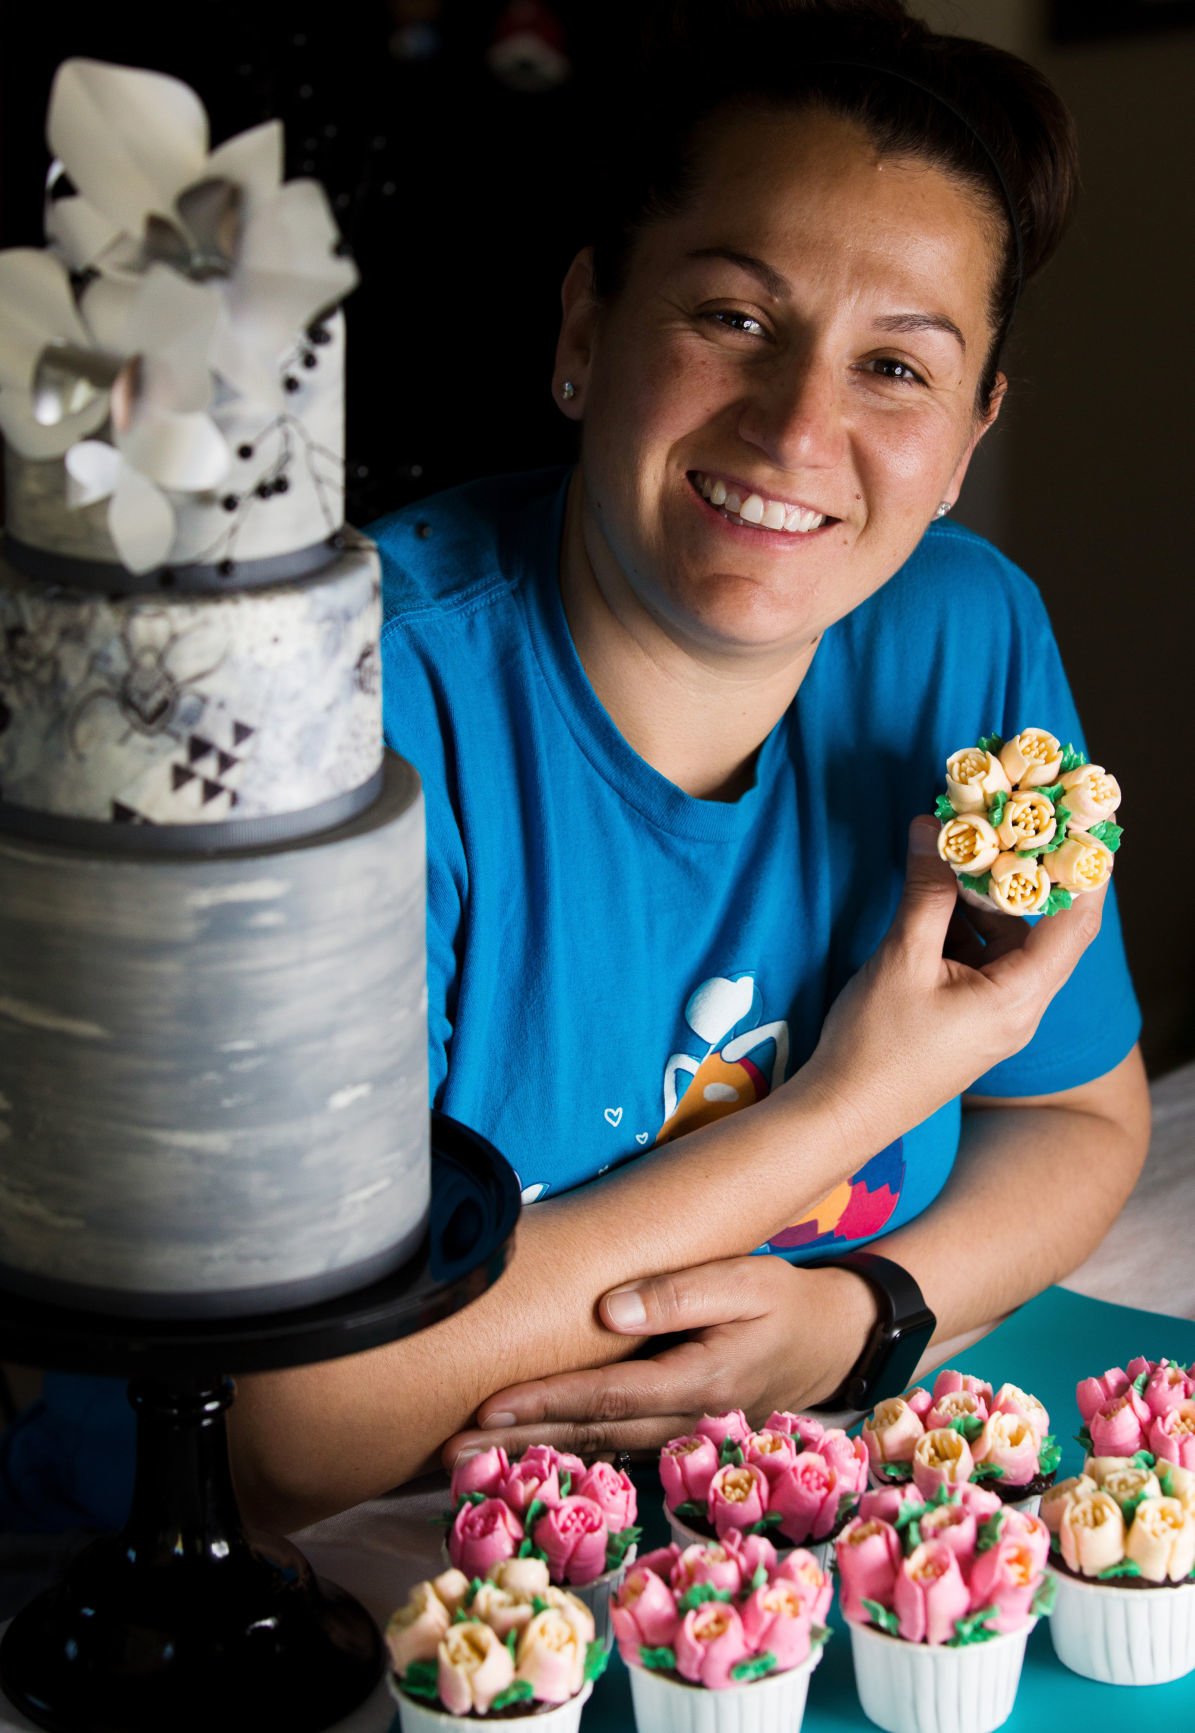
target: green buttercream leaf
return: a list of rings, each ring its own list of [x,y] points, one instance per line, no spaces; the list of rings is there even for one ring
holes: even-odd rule
[[[525,1534],[530,1534],[535,1524],[547,1509],[546,1503],[535,1497],[528,1508],[523,1521]]]
[[[899,1619],[895,1613],[878,1602],[864,1598],[861,1603],[869,1618],[871,1623],[890,1635],[899,1635]]]
[[[1068,743],[1063,750],[1061,757],[1061,771],[1065,773],[1081,767],[1089,762],[1087,756],[1082,752],[1076,749],[1072,744]]]
[[[542,1596],[537,1594],[532,1597],[533,1616],[537,1616],[548,1609],[551,1604]]]
[[[1106,1568],[1097,1574],[1097,1580],[1111,1580],[1123,1577],[1134,1578],[1142,1575],[1139,1565],[1134,1560],[1125,1559]]]
[[[536,1546],[531,1537],[527,1536],[521,1542],[516,1555],[519,1558],[535,1558],[548,1563],[548,1556],[544,1550]]]
[[[977,1415],[958,1415],[948,1423],[948,1429],[957,1431],[969,1443],[978,1437],[983,1429],[984,1422]]]
[[[768,1574],[766,1567],[761,1563],[755,1569],[748,1585],[749,1592],[754,1592],[767,1584]]]
[[[1031,1614],[1036,1617],[1048,1616],[1053,1612],[1058,1590],[1057,1578],[1046,1573],[1040,1580],[1030,1608]]]
[[[1133,1382],[1131,1387],[1139,1396],[1143,1394],[1146,1385],[1151,1374],[1147,1367],[1137,1377]]]
[[[1034,788],[1033,792],[1042,796],[1050,801],[1052,805],[1056,807],[1063,796],[1064,791],[1061,783]]]
[[[987,872],[977,876],[963,872],[957,875],[959,881],[965,888],[983,896],[987,896],[989,892],[991,874]]]
[[[1067,831],[1065,825],[1059,823],[1053,838],[1039,851],[1043,855],[1055,852],[1061,848],[1067,839]]]
[[[1130,1524],[1136,1512],[1146,1495],[1143,1491],[1120,1502],[1121,1512],[1126,1524]]]
[[[1054,1435],[1048,1434],[1043,1437],[1039,1457],[1039,1469],[1042,1474],[1048,1474],[1054,1472],[1057,1468],[1061,1459],[1062,1451]]]
[[[1052,916],[1070,907],[1073,900],[1071,893],[1059,885],[1054,885],[1041,911],[1044,916]]]
[[[988,1550],[997,1544],[999,1540],[1004,1521],[1004,1510],[1002,1509],[994,1513],[981,1524],[978,1530],[976,1550],[980,1552]]]
[[[1105,820],[1094,826],[1087,833],[1103,844],[1110,852],[1114,853],[1118,851],[1123,833],[1123,828],[1110,820]]]
[[[998,1633],[988,1628],[986,1621],[997,1614],[998,1608],[993,1604],[955,1620],[955,1636],[947,1641],[946,1647],[962,1647],[988,1641],[995,1637]]]
[[[893,1483],[904,1484],[912,1480],[912,1466],[910,1462],[892,1463],[880,1465],[877,1471],[880,1477]]]
[[[1086,1454],[1090,1455],[1092,1450],[1092,1439],[1088,1428],[1084,1424],[1074,1436],[1076,1442],[1080,1444],[1084,1450]]]
[[[471,1606],[478,1592],[483,1585],[483,1578],[475,1576],[470,1582],[464,1598],[464,1606]]]
[[[772,1530],[778,1528],[783,1520],[783,1513],[778,1511],[766,1512],[758,1522],[747,1527],[743,1532],[748,1535],[767,1534]]]
[[[517,1630],[512,1628],[508,1633],[504,1641],[511,1655],[512,1661],[516,1659],[516,1654],[518,1634]]]
[[[602,1676],[608,1664],[610,1652],[601,1640],[596,1640],[587,1644],[584,1668],[584,1678],[588,1681],[595,1681]]]
[[[496,1711],[501,1710],[519,1703],[528,1701],[535,1695],[530,1681],[523,1679],[515,1679],[512,1684],[493,1698],[491,1708]]]
[[[737,1682],[749,1682],[760,1678],[773,1671],[776,1665],[776,1657],[770,1652],[762,1652],[731,1667],[730,1677]]]
[[[1060,1535],[1056,1532],[1051,1531],[1049,1539],[1049,1548],[1052,1553],[1061,1553],[1061,1542]]]
[[[962,1498],[961,1489],[942,1481],[926,1501],[927,1508],[937,1508],[947,1505],[960,1503]]]
[[[1163,1496],[1167,1497],[1174,1496],[1172,1489],[1172,1482],[1170,1472],[1170,1466],[1168,1462],[1158,1473],[1159,1486]]]
[[[467,1622],[471,1622],[472,1618],[470,1611],[463,1605],[457,1608],[453,1615],[452,1623],[457,1624]]]
[[[857,1503],[858,1494],[847,1494],[839,1498],[836,1510],[835,1525],[842,1522],[844,1518],[851,1512]]]
[[[606,1570],[617,1569],[623,1562],[630,1547],[636,1543],[642,1534],[642,1527],[630,1526],[607,1537]]]
[[[1142,1449],[1133,1454],[1130,1460],[1132,1466],[1147,1469],[1153,1469],[1157,1462],[1157,1457],[1148,1450]]]
[[[925,1511],[927,1505],[910,1500],[906,1500],[900,1506],[893,1525],[900,1534],[911,1525],[916,1524]]]
[[[981,736],[977,743],[978,749],[996,756],[1004,744],[1002,737],[997,734],[992,734],[987,736]]]
[[[723,1439],[719,1458],[721,1467],[730,1465],[739,1466],[743,1465],[745,1459],[741,1446],[729,1435]]]
[[[404,1692],[413,1697],[433,1701],[438,1700],[438,1666],[436,1662],[429,1660],[414,1661],[404,1674],[399,1675],[399,1685]]]
[[[958,816],[947,794],[939,794],[935,802],[934,815],[944,824],[949,822]]]
[[[810,1649],[822,1648],[829,1640],[833,1633],[829,1627],[822,1625],[815,1625],[810,1628]]]
[[[562,1497],[566,1497],[570,1496],[572,1487],[572,1476],[570,1471],[566,1469],[561,1472],[559,1479]]]
[[[708,1513],[706,1504],[693,1500],[687,1500],[672,1509],[672,1514],[684,1520],[701,1519],[706,1519]]]
[[[647,1670],[676,1671],[676,1658],[674,1650],[667,1646],[652,1648],[641,1646],[639,1652],[639,1663]]]
[[[720,1589],[709,1583],[699,1583],[691,1586],[680,1599],[678,1603],[679,1610],[686,1613],[707,1602],[716,1601],[728,1602],[733,1598],[731,1589]]]
[[[1001,790],[995,793],[987,813],[988,822],[994,827],[998,826],[1001,820],[1010,795],[1005,791]]]
[[[1005,1475],[1004,1469],[994,1464],[984,1462],[976,1466],[969,1477],[972,1482],[979,1482],[989,1479],[1003,1479]]]
[[[909,1523],[902,1536],[902,1543],[906,1557],[910,1556],[922,1542],[922,1535],[919,1521],[915,1519]]]

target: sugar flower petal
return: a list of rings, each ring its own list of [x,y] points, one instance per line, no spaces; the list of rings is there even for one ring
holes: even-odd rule
[[[109,533],[123,563],[130,571],[141,572],[153,569],[167,558],[174,539],[176,524],[173,508],[156,486],[128,464],[122,462],[108,512]]]

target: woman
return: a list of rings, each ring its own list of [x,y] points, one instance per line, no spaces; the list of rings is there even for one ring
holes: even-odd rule
[[[1040,924],[962,922],[930,821],[907,822],[930,804],[947,754],[984,733],[1041,725],[1078,741],[1078,725],[1043,608],[1030,584],[980,539],[942,522],[1006,391],[998,357],[1023,281],[1045,262],[1063,227],[1075,185],[1070,126],[1031,69],[981,45],[933,37],[895,5],[805,8],[771,23],[741,21],[664,80],[616,202],[568,273],[553,390],[582,433],[576,472],[478,483],[380,525],[388,605],[383,647],[387,736],[424,776],[429,828],[429,999],[432,1083],[438,1105],[490,1137],[516,1166],[529,1201],[512,1270],[488,1297],[425,1336],[334,1365],[245,1382],[234,1415],[237,1476],[254,1513],[283,1527],[401,1481],[448,1436],[443,1460],[482,1443],[655,1447],[705,1409],[800,1407],[834,1394],[858,1361],[880,1302],[850,1267],[800,1267],[865,1242],[908,1271],[936,1315],[938,1343],[995,1319],[1083,1259],[1115,1215],[1144,1158],[1148,1114],[1134,1006],[1112,904],[1095,895]],[[649,1335],[679,1331],[687,1341],[615,1366]]]

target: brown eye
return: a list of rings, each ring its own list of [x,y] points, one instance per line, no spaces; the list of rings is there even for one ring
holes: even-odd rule
[[[882,377],[913,384],[924,384],[924,379],[909,364],[894,357],[881,357],[871,364],[874,370]]]
[[[753,336],[761,336],[765,334],[764,328],[761,322],[753,316],[733,310],[717,310],[707,315],[711,320],[732,330]]]

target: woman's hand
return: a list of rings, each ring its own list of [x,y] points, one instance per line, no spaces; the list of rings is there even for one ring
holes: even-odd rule
[[[958,900],[955,875],[937,854],[937,821],[921,816],[911,825],[906,887],[892,925],[876,953],[850,981],[831,1008],[814,1054],[798,1075],[800,1085],[826,1104],[852,1141],[878,1150],[966,1090],[989,1069],[1020,1050],[1032,1037],[1045,1010],[1099,930],[1106,888],[1076,898],[1071,909],[1035,923],[974,909]]]
[[[603,1296],[598,1310],[605,1327],[622,1335],[646,1338],[684,1333],[685,1339],[656,1353],[595,1370],[566,1373],[513,1386],[490,1395],[477,1412],[479,1429],[459,1433],[445,1443],[441,1459],[450,1467],[462,1450],[500,1445],[513,1455],[534,1443],[547,1443],[585,1455],[617,1449],[652,1450],[690,1430],[700,1415],[740,1407],[759,1425],[773,1409],[798,1409],[829,1395],[857,1359],[875,1313],[870,1291],[860,1279],[840,1269],[806,1270],[765,1254],[716,1261],[617,1288]]]

